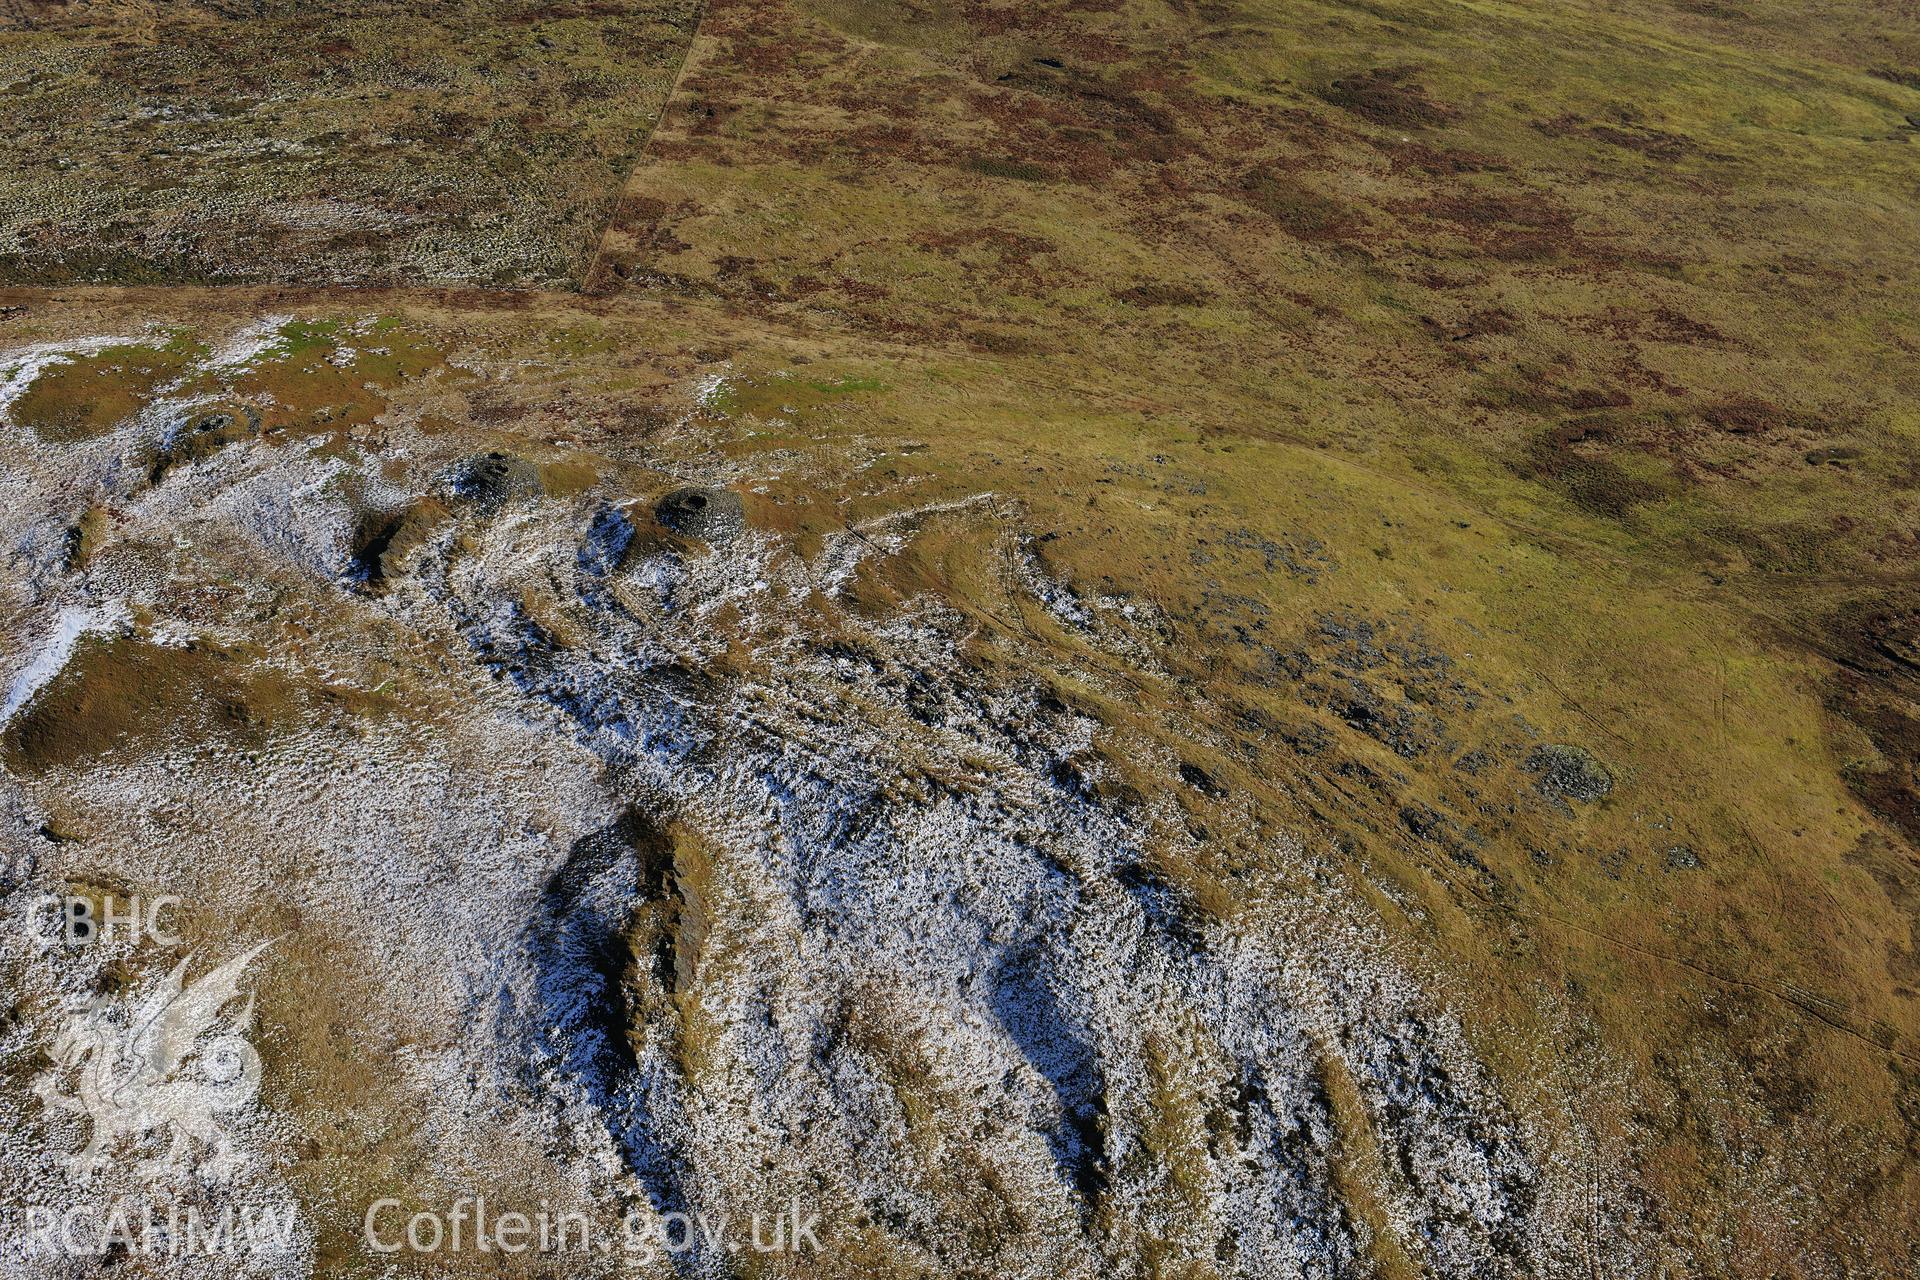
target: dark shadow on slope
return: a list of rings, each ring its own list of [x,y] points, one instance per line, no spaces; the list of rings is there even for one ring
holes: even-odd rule
[[[1048,980],[1050,967],[1043,955],[1030,951],[1005,958],[992,975],[990,1000],[995,1013],[1026,1060],[1047,1080],[1059,1103],[1063,1119],[1047,1139],[1056,1162],[1089,1206],[1108,1184],[1104,1127],[1106,1112],[1104,1082],[1096,1058],[1081,1029],[1069,1020]]]
[[[577,840],[546,885],[527,941],[535,972],[541,1056],[572,1078],[605,1121],[659,1213],[687,1211],[682,1184],[684,1163],[653,1119],[630,1035],[634,1014],[627,992],[637,964],[626,931],[643,884],[658,883],[673,856],[666,832],[632,808],[612,823]]]
[[[603,504],[595,513],[585,534],[577,556],[578,565],[583,574],[596,578],[602,578],[618,569],[624,561],[635,537],[635,528],[631,520],[617,507]]]
[[[1145,914],[1155,934],[1175,945],[1177,953],[1190,956],[1206,951],[1205,935],[1193,917],[1193,911],[1182,892],[1146,863],[1137,860],[1120,864],[1115,871],[1116,878]]]

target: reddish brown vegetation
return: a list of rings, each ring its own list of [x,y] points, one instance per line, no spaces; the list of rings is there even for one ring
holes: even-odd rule
[[[1426,90],[1409,79],[1418,68],[1403,66],[1373,70],[1336,80],[1321,93],[1323,100],[1379,125],[1395,128],[1421,128],[1445,124],[1459,116],[1457,110],[1430,97]]]

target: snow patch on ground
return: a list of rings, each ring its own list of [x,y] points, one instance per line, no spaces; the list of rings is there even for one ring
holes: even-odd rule
[[[86,635],[116,630],[126,625],[130,617],[123,602],[116,601],[100,606],[66,606],[59,610],[51,631],[32,652],[32,656],[15,676],[4,704],[0,704],[0,727],[4,725],[65,667],[79,641]]]

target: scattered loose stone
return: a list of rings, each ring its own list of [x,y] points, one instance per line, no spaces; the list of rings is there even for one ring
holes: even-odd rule
[[[738,494],[725,489],[685,488],[668,493],[656,506],[655,515],[660,524],[677,534],[719,546],[731,541],[745,530],[743,503]]]
[[[1536,775],[1536,788],[1543,796],[1589,802],[1597,801],[1611,792],[1614,782],[1612,775],[1599,760],[1583,748],[1561,744],[1546,744],[1533,748],[1523,766],[1528,773]]]

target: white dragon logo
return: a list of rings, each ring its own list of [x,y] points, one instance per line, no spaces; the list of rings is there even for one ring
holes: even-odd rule
[[[171,1145],[161,1157],[140,1163],[135,1172],[144,1181],[190,1168],[198,1145],[214,1151],[205,1168],[208,1177],[223,1177],[235,1164],[232,1144],[217,1117],[241,1109],[259,1093],[260,1058],[242,1034],[252,1019],[253,999],[222,1026],[219,1012],[238,997],[240,976],[271,938],[184,987],[183,977],[194,956],[182,960],[155,991],[136,1003],[96,997],[83,1006],[51,1047],[54,1068],[37,1079],[35,1090],[49,1107],[88,1116],[93,1126],[87,1147],[65,1158],[84,1180],[108,1163],[107,1149],[124,1137],[137,1140],[151,1129],[171,1132]],[[75,1080],[70,1093],[61,1087],[70,1072]]]

